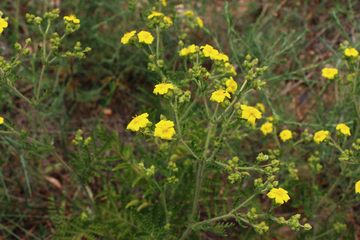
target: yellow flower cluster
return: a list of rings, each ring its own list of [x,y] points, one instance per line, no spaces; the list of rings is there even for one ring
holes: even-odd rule
[[[137,36],[140,43],[151,44],[153,42],[154,38],[151,34],[151,33],[146,31],[142,31],[138,33]],[[121,43],[126,44],[128,44],[131,38],[135,35],[136,31],[132,31],[128,33],[125,33],[121,40]]]
[[[173,121],[165,120],[161,120],[160,122],[155,125],[154,136],[162,138],[162,139],[171,140],[172,136],[176,134],[174,127],[174,123]],[[145,128],[150,122],[148,119],[149,114],[148,113],[144,113],[140,115],[133,118],[133,119],[128,125],[126,129],[134,131],[138,131],[142,128]]]
[[[80,20],[76,18],[77,17],[73,14],[72,14],[68,16],[64,16],[63,20],[64,19],[66,21],[71,22],[75,24],[79,24],[80,22]]]
[[[181,56],[185,56],[189,54],[197,52],[196,51],[196,47],[193,43],[192,45],[186,48],[184,48],[180,51],[179,55]]]

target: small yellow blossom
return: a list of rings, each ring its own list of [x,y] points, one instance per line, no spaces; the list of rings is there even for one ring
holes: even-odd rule
[[[155,85],[155,89],[154,89],[153,93],[157,95],[158,93],[162,95],[166,94],[167,93],[169,89],[174,89],[173,85],[171,84],[164,83],[160,83],[160,84]]]
[[[265,108],[264,104],[260,103],[258,103],[257,102],[256,107],[261,110],[262,113],[265,113]]]
[[[227,62],[226,64],[225,62],[225,68],[229,69],[229,70],[235,77],[237,74],[234,67],[234,66]]]
[[[131,37],[135,35],[136,31],[132,31],[128,33],[125,33],[121,40],[121,43],[126,44],[128,43]]]
[[[169,25],[173,25],[172,19],[170,17],[164,16],[164,20],[165,22],[171,24]]]
[[[330,131],[326,131],[322,130],[317,132],[314,134],[314,140],[318,145],[321,141],[322,143],[330,133],[328,132]]]
[[[164,15],[165,14],[155,11],[147,17],[149,18],[147,19],[151,19],[155,17],[160,17]]]
[[[355,193],[360,193],[360,181],[357,181],[355,185]]]
[[[190,10],[183,13],[185,14],[182,15],[190,17],[194,17],[194,13]]]
[[[167,6],[166,0],[160,0],[162,4],[164,7]]]
[[[282,188],[272,188],[272,189],[267,195],[269,198],[274,199],[275,197],[275,202],[279,204],[283,204],[283,203],[288,201],[290,198],[287,191]]]
[[[161,120],[160,122],[155,125],[155,129],[154,134],[155,137],[159,137],[163,139],[171,140],[172,136],[175,135],[174,122],[169,120],[165,121],[166,120]]]
[[[215,101],[219,103],[223,102],[225,100],[225,96],[226,97],[230,99],[230,95],[227,91],[223,90],[218,90],[214,92],[213,92],[211,97],[210,100]]]
[[[225,82],[227,83],[225,83],[227,88],[226,89],[227,92],[234,94],[237,89],[238,86],[235,80],[231,77],[230,78],[230,79]]]
[[[2,33],[5,27],[6,29],[8,26],[8,22],[7,22],[2,18],[0,18],[0,33]]]
[[[257,109],[253,107],[244,105],[241,105],[242,113],[241,119],[242,118],[248,120],[249,123],[253,125],[255,125],[255,120],[257,119],[261,119],[262,115],[262,113]]]
[[[126,129],[134,131],[139,131],[140,128],[145,128],[148,123],[151,122],[146,118],[150,115],[148,113],[144,113],[140,115],[133,118],[133,119],[128,125]]]
[[[200,28],[203,28],[204,25],[202,19],[198,17],[197,18],[197,22]]]
[[[347,125],[343,124],[338,124],[336,128],[336,130],[339,130],[342,134],[351,136],[350,129]]]
[[[4,118],[0,117],[0,124],[3,124],[4,122]]]
[[[325,78],[330,79],[334,79],[337,74],[338,74],[338,70],[334,68],[326,68],[322,69],[322,76]]]
[[[201,47],[201,48],[203,52],[205,57],[209,57],[213,60],[215,60],[219,54],[218,50],[215,49],[211,46],[207,44],[206,45]]]
[[[286,129],[287,130],[283,130],[279,135],[283,142],[285,142],[290,139],[292,139],[292,132],[290,130]]]
[[[196,47],[193,43],[192,45],[188,47],[181,50],[179,54],[181,56],[186,56],[188,54],[197,52],[196,51]]]
[[[212,59],[221,61],[225,62],[229,61],[229,59],[227,55],[223,53],[218,53],[220,54],[215,55],[217,54],[214,54]]]
[[[264,135],[267,135],[268,133],[272,133],[273,129],[273,124],[268,122],[266,123],[265,123],[261,126],[260,130],[262,131]]]
[[[359,53],[355,48],[349,47],[345,49],[344,54],[349,57],[352,56],[352,57],[356,57],[360,54]]]
[[[154,38],[151,34],[151,33],[146,31],[142,31],[137,34],[140,43],[143,42],[147,44],[151,44],[153,42]]]
[[[72,22],[75,24],[79,24],[80,22],[80,20],[76,18],[77,17],[73,14],[72,14],[68,16],[64,16],[64,17],[63,19],[67,21]]]

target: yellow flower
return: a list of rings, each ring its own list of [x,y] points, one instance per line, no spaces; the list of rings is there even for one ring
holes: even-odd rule
[[[174,89],[173,85],[171,84],[164,83],[160,83],[160,84],[155,85],[155,89],[154,89],[153,93],[157,95],[158,93],[162,95],[166,94],[167,93],[169,89]]]
[[[351,47],[349,47],[345,49],[344,54],[349,57],[351,56],[356,57],[359,55],[359,52],[355,49]]]
[[[218,90],[214,92],[213,92],[211,97],[210,100],[215,101],[219,103],[223,102],[225,100],[225,96],[226,97],[230,99],[230,95],[227,91],[223,90]]]
[[[238,86],[236,82],[231,76],[230,79],[226,81],[226,88],[227,86],[226,91],[233,94],[234,94],[237,89]]]
[[[248,122],[252,124],[253,125],[255,125],[255,120],[257,119],[261,119],[262,115],[262,113],[260,111],[253,107],[244,105],[241,105],[242,113],[241,119],[242,118],[248,120]]]
[[[334,79],[337,74],[338,74],[338,70],[334,68],[326,68],[322,69],[322,76],[325,77],[323,78]]]
[[[275,202],[279,204],[283,204],[285,200],[286,203],[290,198],[287,191],[282,188],[273,188],[267,195],[269,198],[274,199],[275,197]]]
[[[63,19],[67,21],[72,22],[75,24],[79,24],[80,22],[80,20],[76,18],[77,17],[73,14],[72,14],[68,16],[64,16],[64,17]]]
[[[342,134],[351,136],[350,129],[347,125],[343,124],[338,124],[336,128],[336,130],[339,130]]]
[[[153,42],[154,38],[151,34],[150,32],[145,31],[141,31],[141,32],[137,34],[138,38],[139,38],[139,42],[143,42],[147,44],[151,44]]]
[[[356,181],[355,188],[355,193],[360,193],[360,181],[358,181],[357,183]]]
[[[160,0],[162,4],[164,7],[167,6],[166,0]]]
[[[5,27],[6,29],[8,26],[8,22],[7,22],[2,18],[0,18],[0,33],[2,33]]]
[[[184,56],[191,53],[195,53],[196,51],[196,47],[193,43],[192,45],[188,47],[181,50],[179,55],[182,56]]]
[[[171,140],[172,136],[175,135],[176,131],[175,133],[174,125],[173,121],[169,121],[161,120],[160,122],[155,125],[155,129],[154,134],[155,137],[159,137],[163,139]]]
[[[292,139],[292,133],[291,131],[286,129],[287,130],[283,130],[280,134],[281,135],[279,135],[283,142],[285,142],[290,139]]]
[[[268,122],[266,123],[265,123],[261,126],[260,130],[262,131],[264,135],[268,135],[267,134],[272,132],[273,130],[273,124]]]
[[[235,77],[237,74],[234,67],[234,66],[227,62],[226,64],[225,62],[225,68],[229,70],[227,71],[230,71]]]
[[[194,13],[193,12],[189,10],[189,11],[184,12],[184,14],[182,15],[190,17],[194,17]]]
[[[4,122],[4,118],[0,117],[0,124],[3,124]]]
[[[314,134],[314,140],[318,145],[321,141],[322,143],[330,133],[328,132],[330,131],[326,131],[322,130],[317,132]]]
[[[140,115],[133,118],[133,119],[128,125],[126,129],[128,129],[134,131],[139,131],[140,128],[145,128],[148,123],[151,122],[146,118],[150,115],[148,113],[144,113]]]
[[[154,17],[159,17],[164,15],[165,14],[155,11],[147,17],[149,18],[147,19],[152,19]]]
[[[132,31],[128,33],[125,33],[121,40],[121,43],[126,44],[127,44],[132,36],[135,36],[133,35],[137,32],[136,31]]]
[[[213,58],[215,60],[219,60],[225,62],[229,61],[229,59],[227,55],[223,53],[218,53],[216,56],[214,53]]]
[[[210,57],[213,61],[219,54],[218,50],[215,49],[211,46],[207,44],[206,45],[201,47],[201,48],[203,52],[205,57]]]
[[[204,25],[202,19],[198,17],[197,18],[197,22],[200,28],[203,28]]]
[[[265,113],[265,108],[264,104],[260,103],[258,103],[257,102],[256,107],[261,110],[262,113]]]
[[[173,25],[172,19],[170,17],[164,16],[164,20],[165,22],[171,24],[169,25]]]

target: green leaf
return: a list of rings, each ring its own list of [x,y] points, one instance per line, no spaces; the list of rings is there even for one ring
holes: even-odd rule
[[[121,156],[119,155],[113,155],[115,156],[110,156],[102,158],[99,158],[98,161],[111,161],[120,160],[121,158]]]
[[[133,182],[132,184],[132,188],[136,185],[139,180],[143,178],[142,176],[138,176]]]
[[[137,211],[139,211],[144,208],[149,206],[151,205],[147,202],[144,202],[144,203],[140,205],[137,209]]]
[[[131,168],[131,165],[129,163],[125,162],[121,163],[116,166],[111,170],[114,171],[121,169],[126,169]]]
[[[140,201],[136,199],[134,200],[133,200],[127,204],[125,208],[128,209],[130,207],[138,205],[140,202]]]

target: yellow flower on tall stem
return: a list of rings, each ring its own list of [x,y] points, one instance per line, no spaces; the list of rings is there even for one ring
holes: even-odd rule
[[[151,34],[151,33],[146,31],[142,31],[137,34],[137,35],[139,39],[140,44],[142,42],[147,44],[151,44],[153,42],[154,38]]]
[[[269,198],[274,199],[275,199],[275,202],[279,204],[283,204],[283,203],[288,201],[290,198],[287,191],[282,188],[273,188],[267,195]]]
[[[148,113],[144,113],[140,115],[133,118],[133,119],[128,125],[126,129],[134,131],[139,131],[140,128],[145,128],[150,121],[146,118],[150,115]]]
[[[161,120],[160,122],[155,125],[155,129],[154,134],[155,137],[159,137],[163,139],[170,140],[171,140],[172,136],[175,135],[174,122],[169,120]]]
[[[287,130],[283,130],[280,134],[281,135],[279,135],[283,142],[285,142],[290,139],[292,139],[292,132],[290,130],[286,129]]]
[[[360,54],[359,53],[355,48],[349,47],[345,49],[344,54],[349,57],[356,57]]]
[[[223,102],[225,100],[225,96],[226,97],[230,99],[230,94],[225,90],[218,90],[214,92],[213,92],[211,97],[210,99],[211,101],[215,101],[219,103]]]
[[[322,70],[322,75],[324,78],[331,79],[329,80],[336,78],[334,77],[338,74],[338,70],[334,68],[325,68],[323,69]]]
[[[226,89],[227,92],[234,94],[238,87],[238,86],[235,80],[231,77],[230,78],[230,79],[225,82],[227,83],[225,83],[227,88]]]
[[[350,129],[346,124],[338,124],[336,128],[336,130],[339,130],[342,134],[351,136]]]
[[[255,125],[255,120],[257,119],[261,119],[262,117],[262,113],[257,109],[253,107],[244,105],[241,105],[242,113],[241,119],[242,118],[248,120],[248,122],[252,124],[253,125]]]
[[[317,132],[314,135],[314,140],[318,145],[321,141],[322,143],[330,133],[329,132],[329,131],[322,130]]]
[[[121,40],[121,43],[126,44],[128,43],[131,37],[135,35],[136,31],[130,31],[132,32],[125,33]]]
[[[159,93],[161,95],[163,95],[167,93],[169,89],[174,89],[173,85],[171,84],[164,83],[160,83],[160,84],[155,85],[155,89],[154,89],[153,93],[157,95]]]
[[[63,19],[67,21],[72,22],[75,24],[79,24],[80,22],[80,20],[76,18],[77,17],[73,14],[72,14],[68,16],[64,16],[64,17]]]
[[[273,130],[273,124],[269,122],[266,123],[265,123],[261,126],[260,130],[262,131],[264,135],[268,135],[267,134],[272,132]]]

